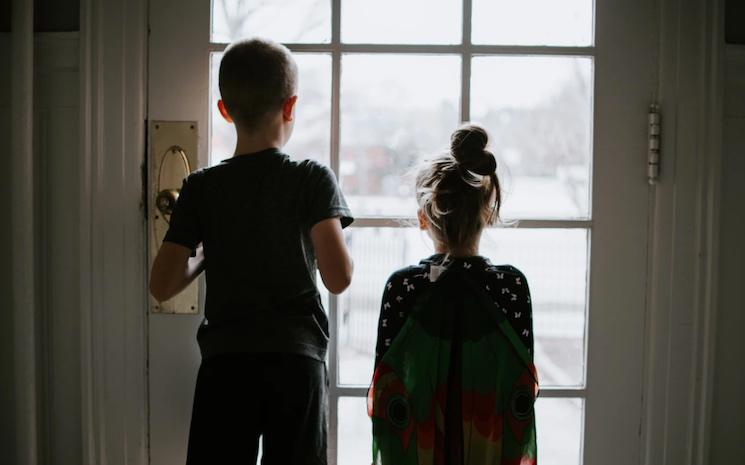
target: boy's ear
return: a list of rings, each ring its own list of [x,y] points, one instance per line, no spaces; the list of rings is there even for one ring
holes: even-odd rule
[[[285,100],[282,109],[283,121],[288,122],[293,121],[294,117],[294,111],[298,96],[294,95]]]
[[[420,230],[427,230],[428,228],[428,222],[421,208],[417,210],[417,216]]]
[[[221,115],[228,123],[232,123],[233,119],[229,114],[222,99],[219,99],[217,103],[218,108]]]

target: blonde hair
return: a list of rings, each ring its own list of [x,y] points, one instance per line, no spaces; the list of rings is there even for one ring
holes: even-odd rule
[[[416,196],[418,204],[430,227],[430,231],[438,241],[453,249],[471,245],[477,238],[485,226],[494,224],[497,220],[501,203],[501,189],[496,172],[497,166],[495,157],[486,147],[488,143],[488,133],[481,127],[474,124],[464,124],[451,135],[451,145],[448,153],[427,162],[419,171],[416,177]]]

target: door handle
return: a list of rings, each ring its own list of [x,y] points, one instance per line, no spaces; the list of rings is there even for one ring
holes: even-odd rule
[[[187,156],[183,149],[177,145],[173,145],[166,150],[161,157],[158,173],[158,184],[156,190],[155,206],[160,212],[166,223],[170,224],[170,218],[172,214],[180,192],[180,188],[163,188],[169,179],[178,178],[184,179],[191,171],[191,166]],[[176,159],[174,163],[173,157]]]
[[[156,206],[168,223],[170,224],[170,218],[178,198],[180,190],[178,189],[163,189],[157,195],[155,201]]]

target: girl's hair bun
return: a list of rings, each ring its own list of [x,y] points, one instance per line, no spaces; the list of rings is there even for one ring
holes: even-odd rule
[[[483,128],[474,124],[470,123],[463,125],[452,134],[450,151],[459,166],[480,175],[487,176],[495,174],[497,166],[496,160],[493,154],[485,148],[488,143],[488,134]]]

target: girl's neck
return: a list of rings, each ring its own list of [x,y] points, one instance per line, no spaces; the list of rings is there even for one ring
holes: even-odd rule
[[[440,243],[435,243],[435,249],[436,253],[441,254],[445,254],[453,257],[460,258],[470,257],[478,255],[478,243],[462,247],[458,247],[450,248],[444,244]]]

